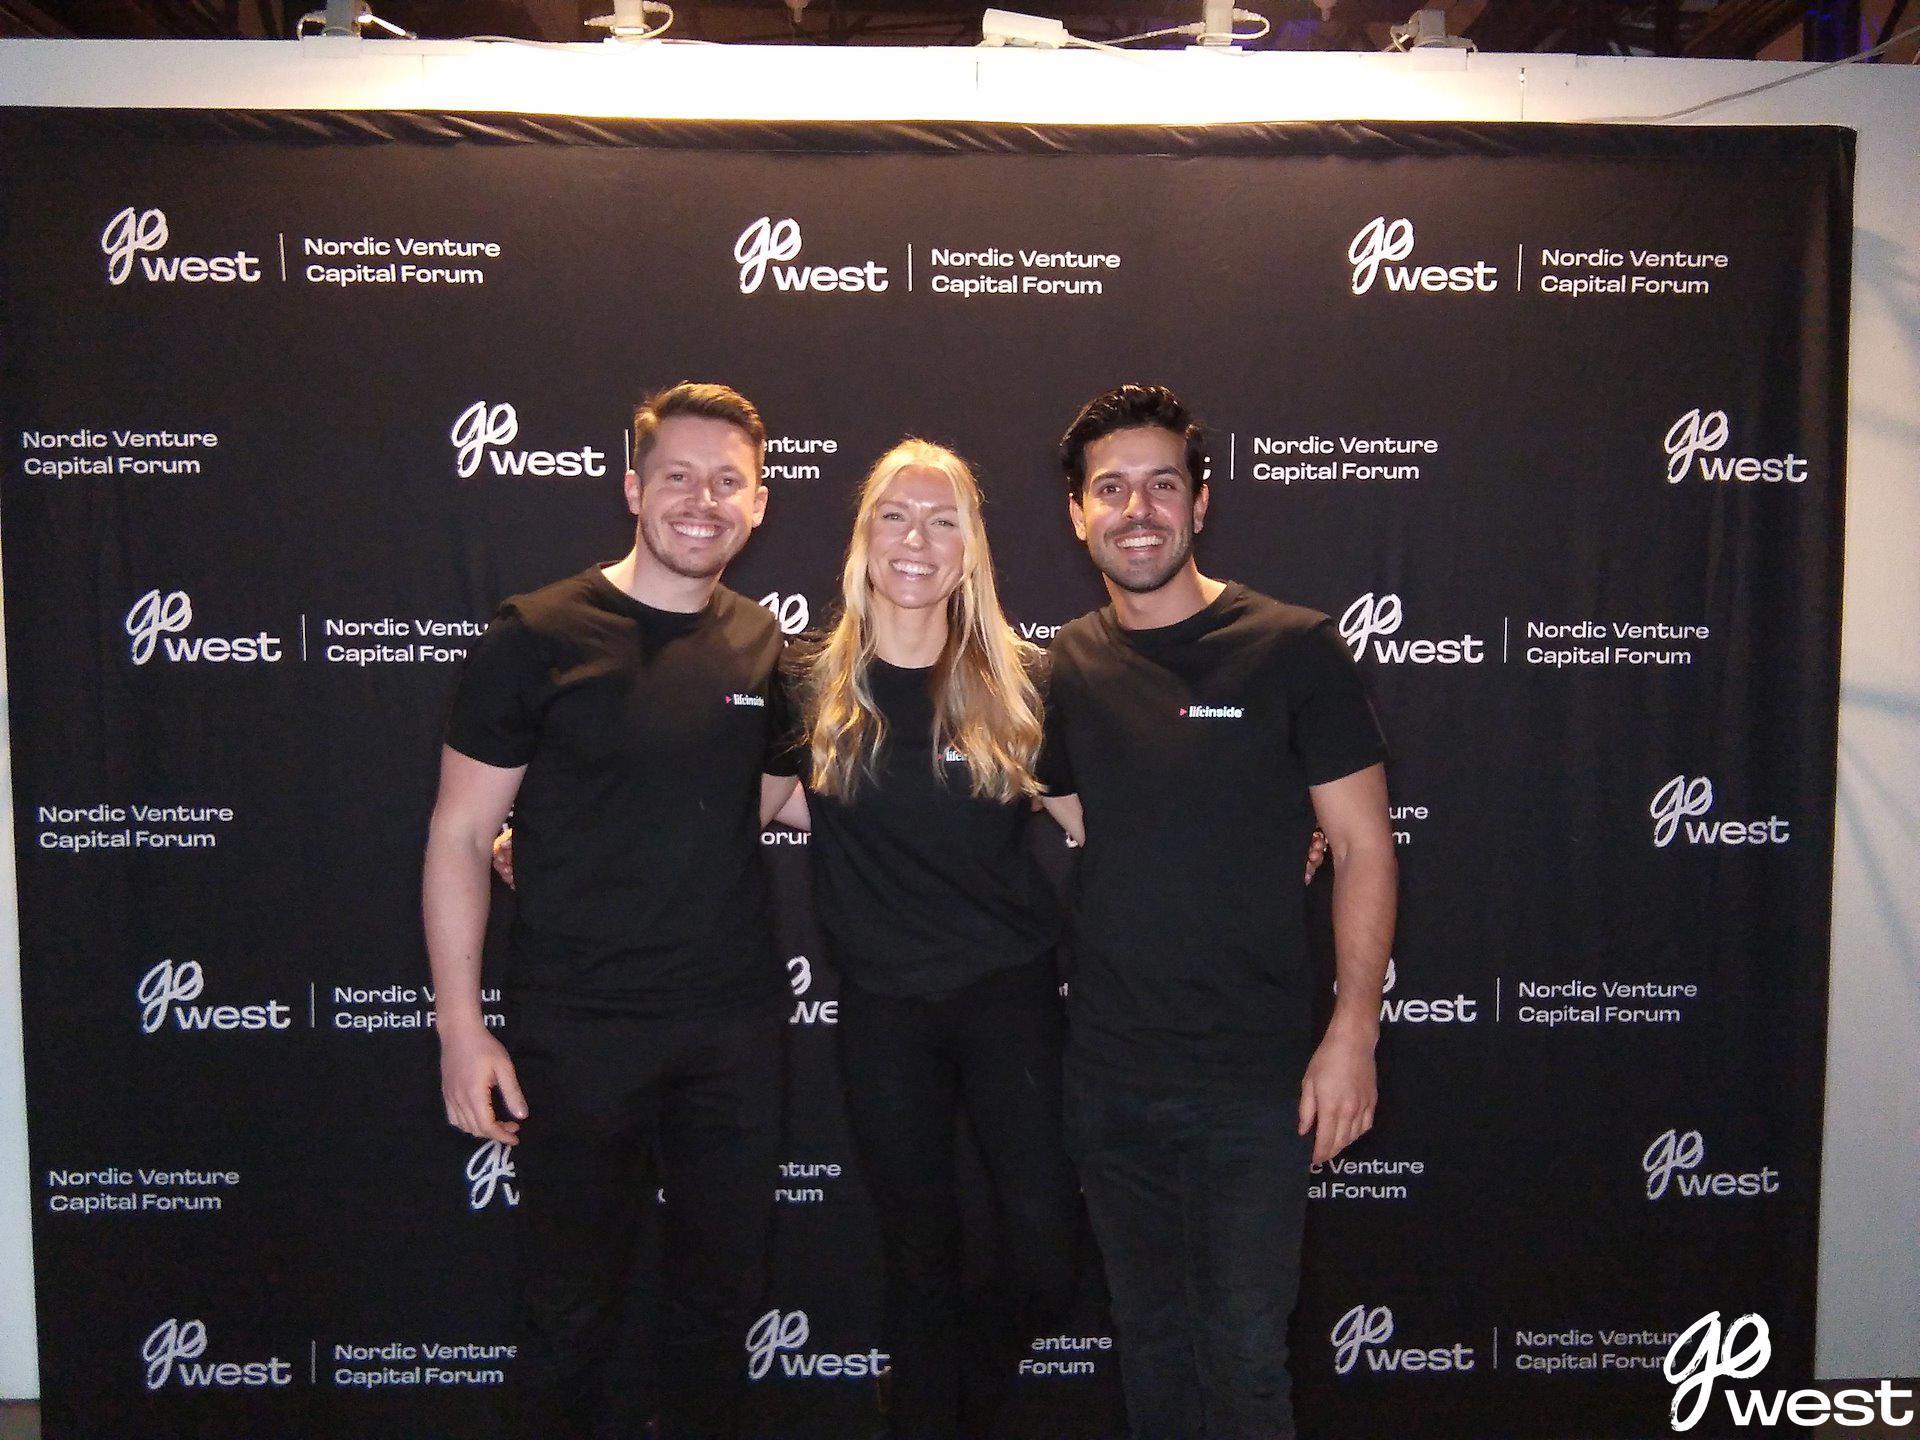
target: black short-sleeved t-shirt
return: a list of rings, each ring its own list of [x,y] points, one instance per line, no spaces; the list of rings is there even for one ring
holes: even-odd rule
[[[782,637],[768,611],[723,588],[696,614],[660,611],[628,597],[597,568],[505,602],[466,662],[447,727],[447,745],[490,766],[526,768],[514,812],[517,907],[508,989],[516,998],[666,1016],[781,1004],[787,989],[772,941],[769,888],[759,847],[760,774],[792,772],[785,687],[778,674]]]
[[[849,802],[809,791],[816,914],[837,968],[862,989],[894,997],[945,995],[1004,968],[1032,961],[1054,947],[1060,927],[1058,902],[1028,843],[1031,802],[1024,797],[1008,802],[971,796],[968,766],[957,750],[945,750],[937,774],[933,765],[931,670],[895,667],[875,657],[869,671],[869,686],[888,727],[871,776],[862,776]]]
[[[1123,631],[1110,607],[1066,625],[1053,643],[1047,741],[1038,776],[1052,793],[1080,795],[1088,834],[1073,883],[1075,967],[1070,993],[1071,1053],[1076,1062],[1133,1078],[1191,1083],[1263,1082],[1300,1075],[1310,1051],[1311,992],[1305,938],[1302,862],[1315,822],[1307,789],[1383,761],[1385,744],[1350,654],[1327,617],[1230,584],[1212,604],[1178,624],[1146,631]]]

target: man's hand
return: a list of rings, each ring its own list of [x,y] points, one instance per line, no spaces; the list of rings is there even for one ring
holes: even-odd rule
[[[492,842],[491,859],[493,870],[508,887],[514,887],[513,850],[513,832],[510,826],[502,829]],[[1309,878],[1311,874],[1311,860]]]
[[[1327,838],[1323,831],[1315,829],[1311,836],[1306,857],[1305,874],[1305,883],[1310,885],[1314,877],[1323,863],[1327,853]],[[511,884],[510,875],[507,882]]]
[[[1313,1055],[1305,1074],[1300,1098],[1298,1134],[1315,1131],[1312,1164],[1324,1164],[1373,1127],[1377,1097],[1375,1064],[1372,1044],[1330,1032]]]
[[[525,1119],[528,1111],[511,1058],[503,1045],[484,1030],[465,1035],[442,1034],[441,1064],[443,1095],[449,1124],[473,1136],[510,1145],[518,1144],[519,1120]],[[492,1093],[497,1085],[514,1120],[497,1119],[493,1108]]]

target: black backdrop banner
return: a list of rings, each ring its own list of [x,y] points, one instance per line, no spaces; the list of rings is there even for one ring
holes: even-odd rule
[[[502,597],[621,554],[632,536],[619,493],[625,412],[643,390],[684,378],[725,379],[770,419],[768,519],[729,577],[794,631],[824,618],[863,467],[906,432],[951,443],[979,466],[1010,612],[1038,640],[1103,597],[1070,531],[1049,444],[1085,397],[1125,378],[1171,382],[1211,425],[1213,503],[1202,566],[1339,617],[1388,726],[1404,903],[1383,1027],[1379,1128],[1311,1180],[1308,1256],[1293,1344],[1304,1435],[1562,1436],[1643,1436],[1666,1428],[1668,1342],[1709,1309],[1768,1320],[1776,1386],[1811,1374],[1834,799],[1852,137],[1843,130],[1388,124],[1177,129],[642,123],[393,114],[18,111],[0,116],[4,565],[40,1336],[48,1437],[479,1437],[514,1362],[504,1319],[512,1160],[445,1127],[416,893],[441,717],[464,652]],[[836,1438],[872,1432],[879,1353],[877,1250],[830,1063],[836,987],[807,914],[804,842],[769,834],[794,996],[790,1135],[766,1317],[742,1345],[762,1434]],[[1095,1439],[1120,1434],[1114,1351],[1095,1279],[1076,1318],[1023,1364],[1018,1434]]]

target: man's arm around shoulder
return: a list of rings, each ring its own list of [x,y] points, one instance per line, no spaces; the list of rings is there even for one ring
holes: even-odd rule
[[[1384,980],[1391,951],[1397,904],[1397,858],[1389,819],[1384,765],[1375,765],[1309,790],[1334,865],[1332,906],[1338,988],[1333,1018],[1306,1071],[1300,1102],[1299,1132],[1315,1131],[1313,1163],[1324,1163],[1372,1127],[1377,1096],[1374,1055]]]

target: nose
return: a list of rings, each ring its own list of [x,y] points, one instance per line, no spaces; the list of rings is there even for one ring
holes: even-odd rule
[[[713,477],[706,477],[695,481],[695,497],[701,504],[712,507],[717,505],[717,494]]]
[[[1123,514],[1128,519],[1144,518],[1151,514],[1151,505],[1145,490],[1139,487],[1129,489],[1127,501]]]
[[[915,549],[925,549],[928,542],[922,524],[917,522],[912,524],[904,537],[902,542],[905,547]]]

